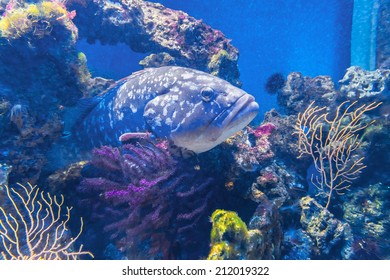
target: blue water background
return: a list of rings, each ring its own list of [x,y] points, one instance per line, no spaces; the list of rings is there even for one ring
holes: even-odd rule
[[[170,8],[182,10],[194,17],[222,31],[240,51],[239,67],[243,84],[243,89],[255,96],[261,107],[258,122],[262,117],[263,113],[276,106],[276,98],[265,93],[264,86],[267,79],[272,73],[279,72],[286,75],[292,71],[299,71],[308,76],[330,75],[336,82],[342,77],[346,68],[350,66],[350,55],[353,0],[251,0],[210,0],[206,1],[196,0],[187,1],[169,0],[151,1],[158,2]],[[79,49],[86,53],[89,65],[94,75],[100,75],[117,79],[127,76],[132,72],[141,69],[137,62],[147,54],[134,54],[126,45],[112,46],[90,46],[82,40],[79,44]]]

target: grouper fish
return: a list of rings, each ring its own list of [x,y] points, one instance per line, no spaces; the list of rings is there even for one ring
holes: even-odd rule
[[[208,151],[228,138],[247,125],[257,115],[259,106],[251,95],[222,79],[200,71],[188,68],[168,66],[157,68],[149,68],[135,73],[119,81],[102,96],[98,98],[96,103],[75,127],[74,132],[82,145],[87,149],[104,145],[120,145],[120,136],[129,133],[149,133],[158,138],[168,139],[176,146],[198,153]]]

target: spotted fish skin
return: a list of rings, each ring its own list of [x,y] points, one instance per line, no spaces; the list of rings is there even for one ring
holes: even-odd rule
[[[119,138],[122,134],[132,132],[149,132],[157,137],[169,139],[176,145],[199,153],[204,152],[214,147],[248,124],[256,115],[258,111],[258,106],[253,97],[242,90],[219,78],[197,70],[181,67],[168,66],[157,68],[149,68],[135,73],[120,81],[103,95],[101,100],[89,113],[75,129],[76,135],[81,145],[88,149],[105,145],[119,145]]]

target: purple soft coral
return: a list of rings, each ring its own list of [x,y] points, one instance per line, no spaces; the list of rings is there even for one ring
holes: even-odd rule
[[[81,192],[90,196],[90,205],[95,205],[94,215],[105,223],[104,229],[111,234],[111,239],[115,239],[118,248],[130,257],[142,247],[147,246],[149,255],[142,258],[172,258],[172,247],[180,239],[183,243],[188,243],[189,238],[184,236],[201,222],[208,224],[207,218],[210,214],[210,205],[213,201],[214,190],[212,186],[212,180],[199,177],[194,168],[182,171],[183,164],[179,165],[172,157],[164,144],[159,143],[155,144],[143,138],[136,144],[127,144],[119,148],[103,147],[94,151],[91,163],[95,169],[91,178],[84,178],[79,188]],[[120,212],[114,216],[111,214]]]

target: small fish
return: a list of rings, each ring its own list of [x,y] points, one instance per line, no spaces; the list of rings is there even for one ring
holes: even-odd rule
[[[310,130],[309,127],[302,125],[301,124],[301,128],[305,135],[307,135]]]
[[[253,97],[244,91],[219,78],[197,70],[181,67],[168,66],[157,68],[149,68],[135,73],[119,81],[102,96],[95,98],[87,108],[81,119],[76,121],[72,130],[78,141],[79,145],[87,149],[104,145],[120,145],[119,138],[125,139],[140,135],[139,133],[151,134],[155,137],[168,140],[176,146],[198,153],[210,150],[246,126],[257,115],[259,108]]]

